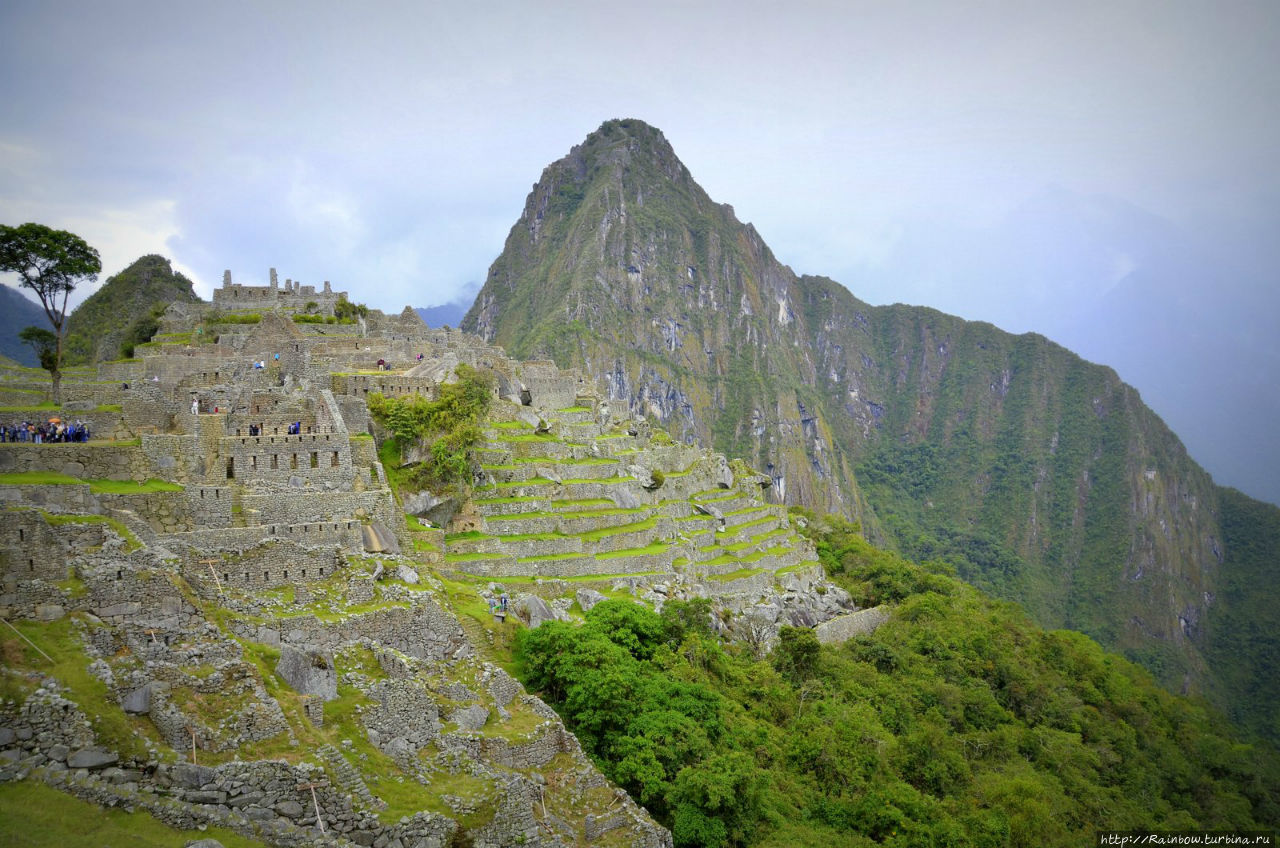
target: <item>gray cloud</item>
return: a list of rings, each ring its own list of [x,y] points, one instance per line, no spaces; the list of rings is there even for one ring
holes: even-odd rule
[[[1055,299],[1011,283],[1010,268],[1049,263],[1072,246],[1065,236],[1010,246],[974,233],[1026,238],[1006,225],[1052,185],[1079,197],[1113,197],[1212,243],[1251,269],[1242,278],[1273,281],[1280,262],[1270,248],[1280,179],[1273,157],[1280,146],[1280,6],[1272,2],[913,2],[616,2],[340,3],[11,2],[0,5],[0,207],[8,224],[30,219],[74,229],[101,249],[107,274],[149,251],[169,255],[207,291],[228,267],[243,281],[264,280],[268,266],[309,284],[329,279],[383,309],[443,303],[483,278],[541,169],[609,117],[638,117],[660,127],[707,192],[755,224],[780,258],[798,271],[831,275],[874,304],[906,299],[956,310],[945,281],[965,269],[964,315],[1051,329]],[[1082,274],[1114,271],[1098,253],[1098,267],[1071,266]]]

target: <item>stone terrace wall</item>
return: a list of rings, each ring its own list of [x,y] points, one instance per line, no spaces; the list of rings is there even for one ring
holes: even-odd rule
[[[346,520],[361,511],[393,530],[404,527],[404,519],[389,491],[382,488],[363,492],[318,492],[298,490],[276,493],[247,494],[242,498],[244,516],[257,516],[254,520],[262,524],[290,525],[302,522]]]
[[[322,547],[331,552],[335,546],[350,551],[362,551],[362,523],[351,519],[337,521],[294,523],[192,530],[168,536],[168,541],[189,546],[201,552],[226,551],[245,552],[258,545],[278,541],[287,541],[307,547]]]
[[[91,443],[21,444],[6,443],[0,445],[0,472],[56,471],[80,478],[123,480],[144,480],[155,475],[151,464],[140,446]]]

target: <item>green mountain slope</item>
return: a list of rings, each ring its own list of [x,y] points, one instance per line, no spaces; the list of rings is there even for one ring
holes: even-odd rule
[[[1227,678],[1257,680],[1256,654],[1237,650],[1246,626],[1213,604],[1231,602],[1219,589],[1241,565],[1224,538],[1219,491],[1174,435],[1110,369],[1091,364],[1038,335],[1017,336],[920,307],[870,307],[828,278],[798,276],[776,259],[755,230],[702,192],[659,131],[638,121],[610,121],[542,173],[463,325],[523,357],[545,356],[599,378],[617,404],[657,418],[677,438],[695,438],[768,471],[775,500],[843,513],[861,521],[869,537],[921,559],[946,559],[965,579],[1024,605],[1043,625],[1079,629],[1149,667],[1167,687],[1202,691],[1228,704],[1236,693],[1219,685]],[[1234,667],[1229,671],[1205,663],[1206,624],[1211,612],[1225,622],[1215,631]],[[1250,626],[1275,628],[1277,613]]]
[[[79,305],[68,319],[65,349],[68,364],[79,364],[120,358],[122,344],[135,333],[142,333],[144,342],[155,330],[148,322],[154,317],[153,312],[175,301],[198,302],[191,281],[171,268],[169,260],[157,255],[149,255],[140,258],[124,270],[108,279],[105,284]]]

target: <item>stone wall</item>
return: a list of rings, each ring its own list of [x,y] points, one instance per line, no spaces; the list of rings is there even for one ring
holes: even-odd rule
[[[819,641],[825,644],[840,644],[852,638],[871,634],[890,618],[890,610],[882,605],[830,619],[817,625],[814,630]]]
[[[333,653],[344,643],[361,640],[373,640],[413,657],[429,660],[445,660],[472,655],[472,649],[456,619],[428,598],[423,598],[410,607],[389,607],[346,618],[337,623],[326,623],[308,615],[281,620],[281,642],[302,649],[312,649]]]
[[[193,546],[193,554],[183,557],[179,572],[192,584],[204,587],[204,595],[210,596],[218,591],[218,586],[246,591],[260,591],[327,579],[346,564],[337,551],[342,545],[309,545],[282,539],[262,541],[260,533],[255,544],[242,550],[219,548],[212,533],[168,537],[176,541],[187,541],[210,544],[208,548]],[[233,531],[221,531],[229,543],[251,539],[250,533],[237,539]]]
[[[252,486],[258,485],[297,486],[300,479],[304,485],[349,488],[352,480],[352,466],[349,440],[344,433],[322,432],[302,435],[227,436],[220,439],[218,450],[220,460],[225,466],[226,479]]]
[[[404,528],[404,519],[388,490],[380,489],[361,492],[321,492],[294,489],[276,493],[246,493],[242,499],[244,516],[253,515],[256,523],[281,525],[342,520],[362,514],[398,532]]]
[[[151,464],[140,446],[90,442],[83,443],[26,444],[0,443],[0,472],[55,471],[84,479],[145,480],[153,476]]]

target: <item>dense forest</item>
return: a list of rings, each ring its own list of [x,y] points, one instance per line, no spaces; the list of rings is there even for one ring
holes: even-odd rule
[[[1147,672],[1076,632],[1041,630],[1013,603],[995,601],[953,576],[943,563],[925,567],[869,545],[851,522],[809,517],[809,526],[830,575],[864,605],[891,604],[893,617],[871,635],[839,646],[820,645],[810,630],[786,629],[771,656],[756,656],[747,645],[721,643],[712,633],[707,601],[671,601],[658,613],[626,600],[603,601],[588,612],[583,626],[554,621],[522,633],[517,649],[526,682],[554,705],[602,769],[673,830],[677,846],[818,845],[1076,846],[1092,842],[1098,829],[1258,829],[1280,821],[1280,766],[1273,751],[1235,738],[1210,706],[1166,693]]]

